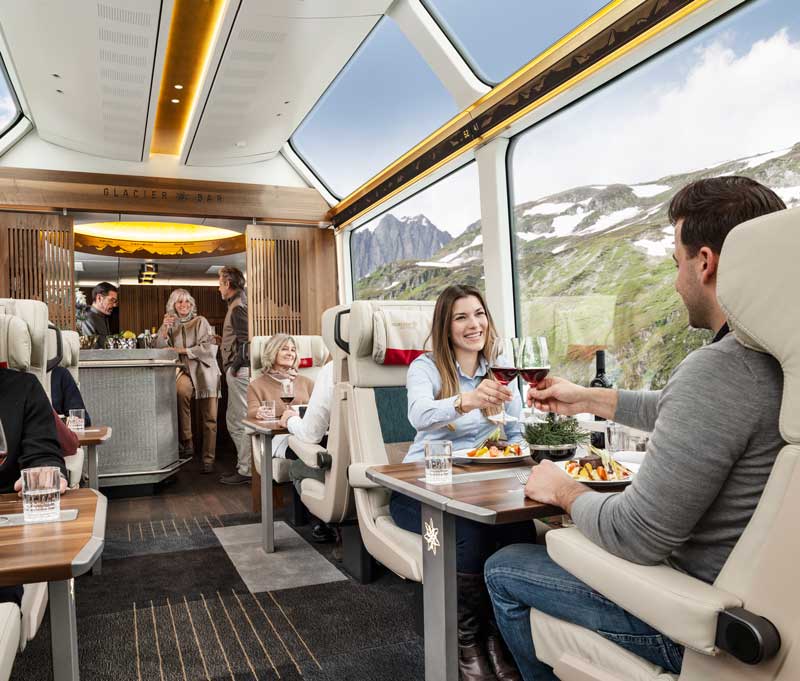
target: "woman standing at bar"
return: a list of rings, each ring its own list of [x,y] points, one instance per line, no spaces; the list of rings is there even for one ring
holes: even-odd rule
[[[220,391],[221,374],[217,360],[217,347],[214,343],[213,330],[206,318],[197,314],[195,300],[186,289],[179,288],[172,292],[166,305],[166,314],[156,337],[156,347],[173,347],[179,355],[179,365],[176,377],[178,404],[180,451],[181,456],[193,456],[191,399],[193,395],[198,402],[202,421],[203,438],[202,457],[202,473],[212,473],[214,469],[217,427],[217,408]]]
[[[506,387],[495,380],[490,368],[491,354],[497,332],[481,292],[472,286],[450,285],[440,294],[435,306],[431,330],[432,352],[421,355],[411,363],[407,375],[408,419],[418,433],[403,462],[423,461],[425,442],[433,440],[451,440],[455,449],[472,448],[496,428],[486,417],[503,411],[505,403],[509,403],[508,412],[514,416],[520,416],[521,398],[515,382]],[[509,543],[530,542],[535,541],[535,528],[531,522],[492,526],[458,517],[456,521],[457,604],[459,659],[459,678],[463,681],[519,681],[520,677],[506,650],[493,617],[483,574],[484,563],[496,549]],[[421,502],[392,491],[389,508],[391,516],[400,528],[421,534]],[[505,426],[506,435],[511,442],[521,441],[521,423],[515,421]]]

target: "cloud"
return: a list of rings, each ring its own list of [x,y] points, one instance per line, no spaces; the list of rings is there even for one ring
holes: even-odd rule
[[[784,29],[765,39],[755,42],[745,54],[737,55],[722,32],[696,49],[674,48],[674,71],[683,78],[666,86],[664,63],[658,61],[645,66],[566,111],[541,124],[521,139],[515,151],[516,199],[520,203],[581,184],[625,182],[629,184],[653,181],[665,175],[710,167],[729,160],[785,148],[800,140],[796,114],[800,109],[800,42],[792,42]],[[655,89],[649,73],[658,66],[663,90]]]
[[[2,128],[17,116],[17,111],[16,104],[8,93],[0,95],[0,128]]]

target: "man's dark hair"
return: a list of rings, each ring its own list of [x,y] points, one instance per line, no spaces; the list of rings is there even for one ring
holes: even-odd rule
[[[220,275],[229,285],[232,289],[243,291],[245,288],[245,279],[243,273],[238,268],[225,266],[220,269]]]
[[[720,254],[725,239],[730,231],[739,224],[762,215],[785,209],[786,205],[774,191],[750,178],[739,176],[726,176],[698,180],[680,189],[671,200],[669,207],[669,219],[673,225],[682,220],[680,238],[690,257],[694,257],[702,246],[707,246],[716,254]]]
[[[118,292],[118,288],[110,283],[108,282],[99,282],[93,289],[91,295],[91,299],[92,305],[96,300],[98,295],[105,297],[111,292]]]

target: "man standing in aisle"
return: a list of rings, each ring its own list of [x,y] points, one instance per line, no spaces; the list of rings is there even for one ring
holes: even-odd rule
[[[242,422],[247,412],[246,397],[250,373],[248,362],[243,353],[245,346],[249,339],[248,333],[247,305],[244,275],[239,269],[225,266],[219,271],[219,289],[222,299],[227,302],[228,308],[223,325],[221,353],[228,391],[228,398],[226,418],[227,428],[237,450],[237,470],[220,478],[221,483],[231,485],[249,483],[251,479],[251,458],[249,440],[245,434]]]
[[[84,336],[98,336],[97,340],[94,345],[95,348],[105,348],[107,335],[110,335],[109,320],[114,308],[118,305],[118,288],[107,282],[101,282],[92,289],[92,303],[87,312],[86,317],[81,323],[80,334]]]

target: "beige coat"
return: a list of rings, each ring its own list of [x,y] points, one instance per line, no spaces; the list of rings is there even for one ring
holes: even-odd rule
[[[259,378],[252,381],[249,385],[247,393],[247,418],[254,420],[261,401],[271,399],[276,401],[276,418],[280,418],[286,407],[281,400],[281,383],[264,372]],[[294,381],[294,396],[293,405],[307,405],[314,385],[312,380],[305,376],[297,376]]]
[[[188,352],[178,357],[183,369],[191,378],[196,399],[216,398],[220,397],[221,374],[217,360],[217,347],[213,341],[212,329],[206,318],[199,315],[184,323],[178,323],[175,327],[167,329],[162,325],[157,334],[155,347],[164,347],[185,348]]]

